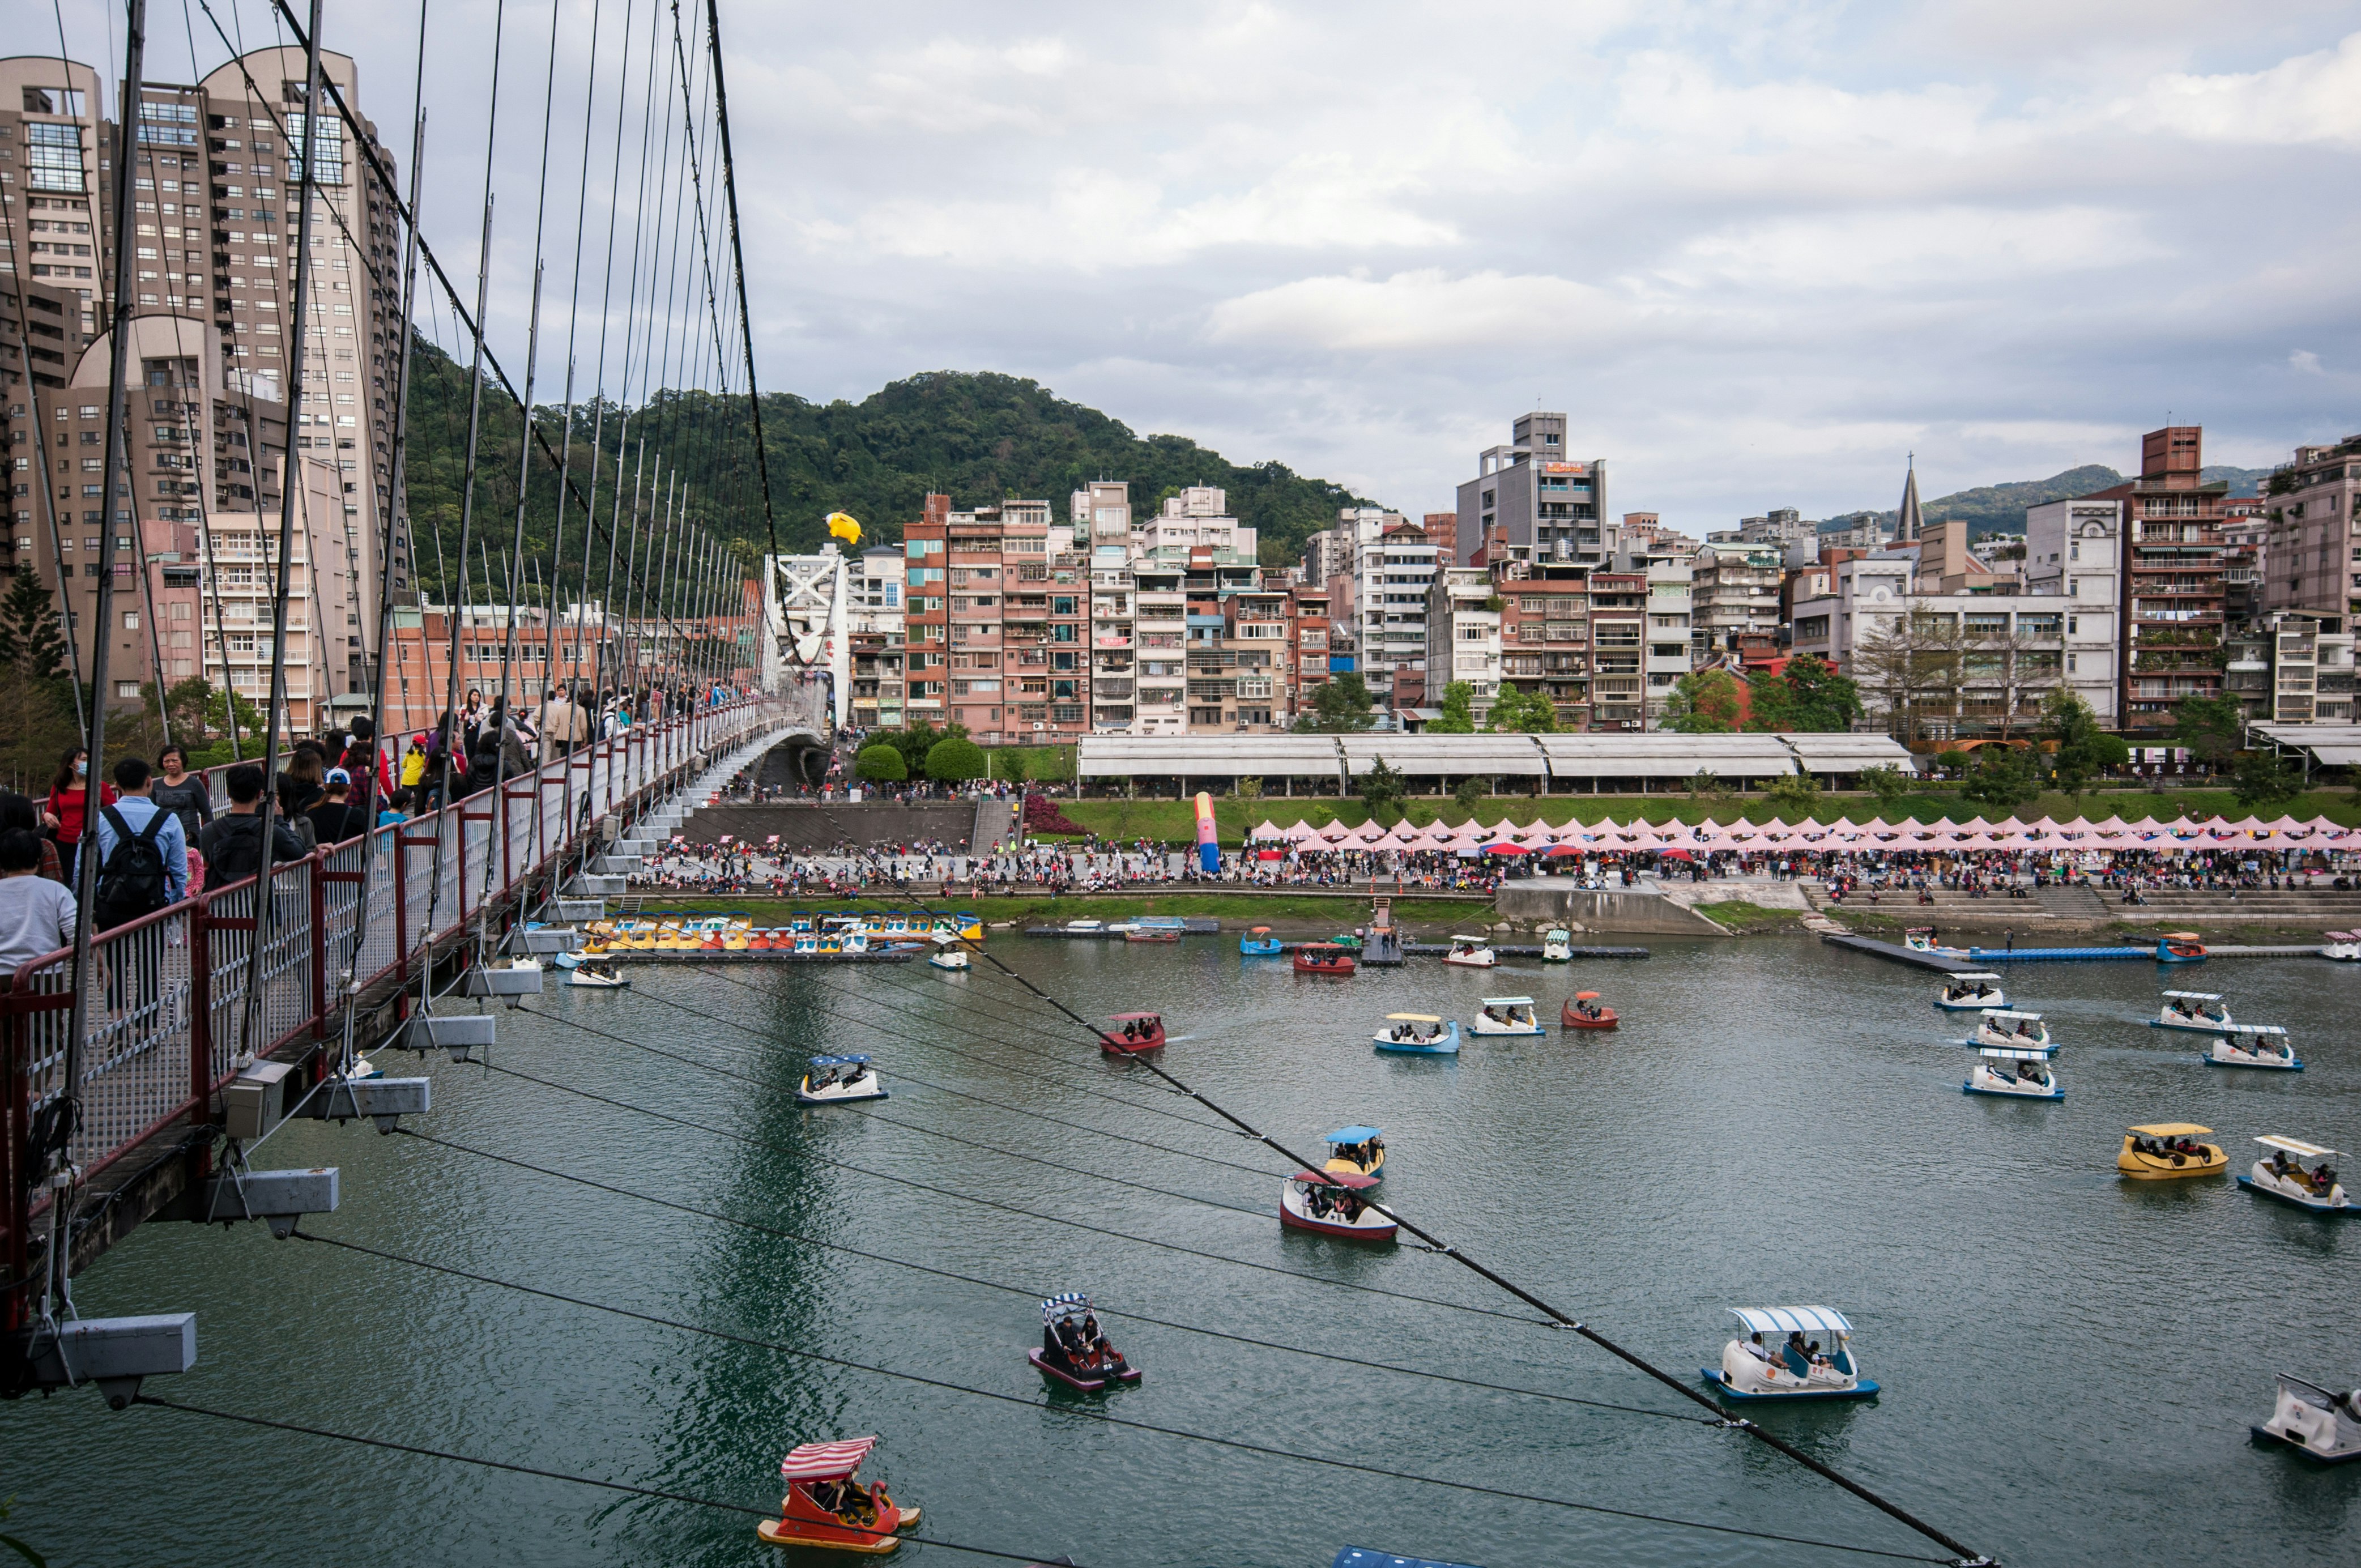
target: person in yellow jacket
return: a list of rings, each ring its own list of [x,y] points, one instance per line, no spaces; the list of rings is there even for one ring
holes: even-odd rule
[[[413,735],[403,756],[399,784],[405,789],[413,789],[423,782],[427,765],[427,757],[424,746],[425,736]]]

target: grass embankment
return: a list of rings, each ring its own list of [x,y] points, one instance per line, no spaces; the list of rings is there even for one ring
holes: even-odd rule
[[[845,900],[811,899],[790,901],[724,896],[702,897],[643,894],[643,915],[675,912],[741,913],[758,927],[781,925],[791,912],[911,912],[921,908],[975,913],[989,923],[1037,924],[1079,918],[1115,919],[1138,915],[1215,916],[1232,925],[1286,924],[1344,928],[1364,923],[1369,907],[1367,898],[1306,896],[1299,894],[1247,894],[1135,893],[973,898],[966,896],[899,900],[868,897]],[[1395,902],[1399,919],[1409,924],[1439,925],[1484,917],[1492,906],[1484,900],[1411,900]]]
[[[1742,898],[1693,905],[1695,911],[1738,935],[1763,934],[1803,929],[1804,910],[1764,907]]]
[[[1493,796],[1481,798],[1472,812],[1448,798],[1411,800],[1406,814],[1412,825],[1480,823],[1489,827],[1506,817],[1522,827],[1538,817],[1556,826],[1606,819],[1682,823],[1797,820],[1758,795],[1702,797],[1662,795]],[[2143,788],[2091,793],[2077,802],[2061,794],[2048,794],[2015,813],[2022,820],[2123,817],[2128,821],[2186,816],[2193,819],[2325,816],[2345,827],[2361,826],[2361,801],[2350,791],[2315,791],[2264,811],[2241,807],[2228,790],[2191,789],[2158,792]],[[1142,838],[1167,843],[1195,842],[1194,806],[1189,800],[1060,799],[1057,803],[1071,821],[1107,840],[1126,843]],[[1219,798],[1213,804],[1221,842],[1235,848],[1266,818],[1284,828],[1301,819],[1318,828],[1334,823],[1358,827],[1369,819],[1367,806],[1358,799],[1263,797],[1256,799]],[[1999,816],[1947,791],[1914,793],[1889,808],[1866,793],[1822,794],[1809,814],[1812,819],[1964,820]]]

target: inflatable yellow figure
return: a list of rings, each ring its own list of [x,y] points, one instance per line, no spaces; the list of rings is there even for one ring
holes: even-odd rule
[[[826,521],[830,534],[850,543],[857,544],[861,537],[861,526],[855,519],[842,511],[830,512]]]

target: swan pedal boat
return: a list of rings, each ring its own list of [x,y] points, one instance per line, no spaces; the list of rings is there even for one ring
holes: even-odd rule
[[[2162,993],[2166,1000],[2158,1017],[2150,1021],[2151,1027],[2195,1032],[2217,1033],[2232,1024],[2232,1017],[2220,994],[2183,991],[2167,991]]]
[[[632,982],[611,961],[601,959],[591,959],[579,961],[569,969],[566,982],[570,988],[600,989],[629,989]]]
[[[1964,1093],[2061,1102],[2065,1092],[2047,1066],[2051,1051],[2043,1047],[1985,1047],[1979,1050],[1980,1058],[1961,1088]]]
[[[1468,1023],[1468,1032],[1477,1036],[1542,1036],[1546,1032],[1536,1017],[1534,999],[1525,996],[1483,998],[1479,1013]]]
[[[2040,1014],[2018,1010],[1987,1008],[1982,1011],[1978,1025],[1967,1043],[1973,1046],[2026,1048],[2037,1047],[2054,1049],[2055,1044]]]
[[[1085,1321],[1095,1321],[1089,1296],[1077,1292],[1068,1292],[1042,1300],[1043,1334],[1040,1347],[1028,1351],[1028,1362],[1044,1376],[1081,1392],[1101,1392],[1112,1384],[1131,1385],[1141,1382],[1141,1372],[1113,1348],[1102,1332],[1079,1360],[1066,1343],[1060,1329],[1071,1324],[1079,1334]]]
[[[929,938],[934,949],[928,956],[928,961],[930,966],[949,971],[966,971],[972,968],[971,960],[961,938],[949,932],[937,932]]]
[[[2209,1065],[2225,1068],[2290,1071],[2303,1071],[2305,1063],[2296,1056],[2283,1025],[2226,1025],[2219,1032],[2223,1037],[2215,1038],[2202,1059]]]
[[[1134,1055],[1159,1048],[1167,1043],[1167,1033],[1159,1014],[1153,1013],[1136,1013],[1111,1016],[1106,1022],[1122,1027],[1115,1030],[1103,1031],[1100,1037],[1103,1053],[1120,1056]]]
[[[2361,933],[2344,931],[2331,931],[2323,934],[2327,939],[2319,950],[2322,958],[2343,962],[2361,962]]]
[[[1398,1054],[1456,1055],[1461,1048],[1460,1026],[1455,1020],[1446,1021],[1438,1016],[1401,1013],[1386,1015],[1391,1027],[1373,1035],[1373,1045],[1378,1051]]]
[[[2133,1126],[2126,1132],[2115,1164],[2120,1174],[2132,1179],[2174,1179],[2218,1174],[2227,1169],[2227,1156],[2219,1146],[2196,1142],[2194,1153],[2158,1146],[2165,1142],[2192,1142],[2211,1135],[2212,1129],[2194,1124],[2172,1123]]]
[[[872,1436],[830,1442],[798,1445],[782,1462],[781,1474],[789,1483],[780,1519],[757,1525],[758,1538],[771,1545],[813,1547],[870,1554],[890,1553],[902,1543],[898,1531],[918,1524],[921,1509],[895,1505],[883,1484],[862,1489],[853,1478],[860,1464],[879,1440]],[[840,1499],[840,1508],[830,1508],[823,1497]]]
[[[1451,949],[1443,959],[1444,964],[1464,967],[1489,969],[1498,966],[1498,956],[1484,938],[1461,935],[1454,935]]]
[[[1881,1390],[1877,1383],[1861,1376],[1850,1346],[1850,1325],[1841,1313],[1824,1306],[1730,1308],[1750,1336],[1823,1333],[1833,1340],[1833,1349],[1815,1357],[1780,1339],[1763,1347],[1770,1360],[1752,1353],[1749,1341],[1734,1338],[1726,1344],[1720,1367],[1700,1368],[1702,1378],[1727,1398],[1737,1399],[1843,1399],[1874,1398]]]
[[[2272,1416],[2250,1429],[2256,1438],[2289,1447],[2316,1462],[2331,1465],[2361,1460],[2361,1390],[2334,1391],[2282,1372],[2278,1375],[2278,1394]]]
[[[1987,1009],[2004,1009],[2010,1005],[1999,983],[2004,977],[1993,971],[1960,971],[1948,976],[1944,988],[1933,1001],[1932,1005],[1938,1010],[1953,1012],[1982,1012]]]
[[[1323,1139],[1332,1151],[1323,1168],[1327,1174],[1340,1176],[1366,1176],[1381,1182],[1386,1157],[1382,1129],[1372,1126],[1357,1125],[1336,1129]]]
[[[2276,1151],[2272,1157],[2255,1161],[2249,1174],[2237,1177],[2238,1186],[2314,1212],[2346,1217],[2361,1212],[2349,1199],[2329,1161],[2339,1151],[2281,1135],[2260,1135],[2254,1141]]]
[[[1601,994],[1595,992],[1579,992],[1561,1005],[1561,1028],[1570,1030],[1614,1030],[1619,1026],[1620,1016],[1614,1009],[1597,1005]]]
[[[1570,962],[1572,959],[1572,943],[1570,931],[1563,928],[1553,928],[1545,933],[1541,955],[1543,961],[1558,963]]]
[[[889,1098],[866,1054],[810,1058],[810,1067],[818,1071],[818,1080],[808,1071],[796,1091],[798,1105],[814,1106]]]
[[[1356,1241],[1392,1245],[1397,1239],[1397,1224],[1361,1195],[1379,1184],[1375,1177],[1300,1171],[1289,1179],[1280,1194],[1279,1217],[1283,1229],[1296,1229]]]

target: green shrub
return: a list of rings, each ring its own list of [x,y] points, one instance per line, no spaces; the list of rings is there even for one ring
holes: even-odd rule
[[[864,747],[855,757],[854,772],[857,778],[866,782],[892,783],[905,781],[908,776],[907,765],[898,749],[880,740]]]
[[[935,742],[925,756],[926,777],[936,782],[953,783],[982,778],[986,772],[986,761],[982,749],[965,737],[950,737]]]

